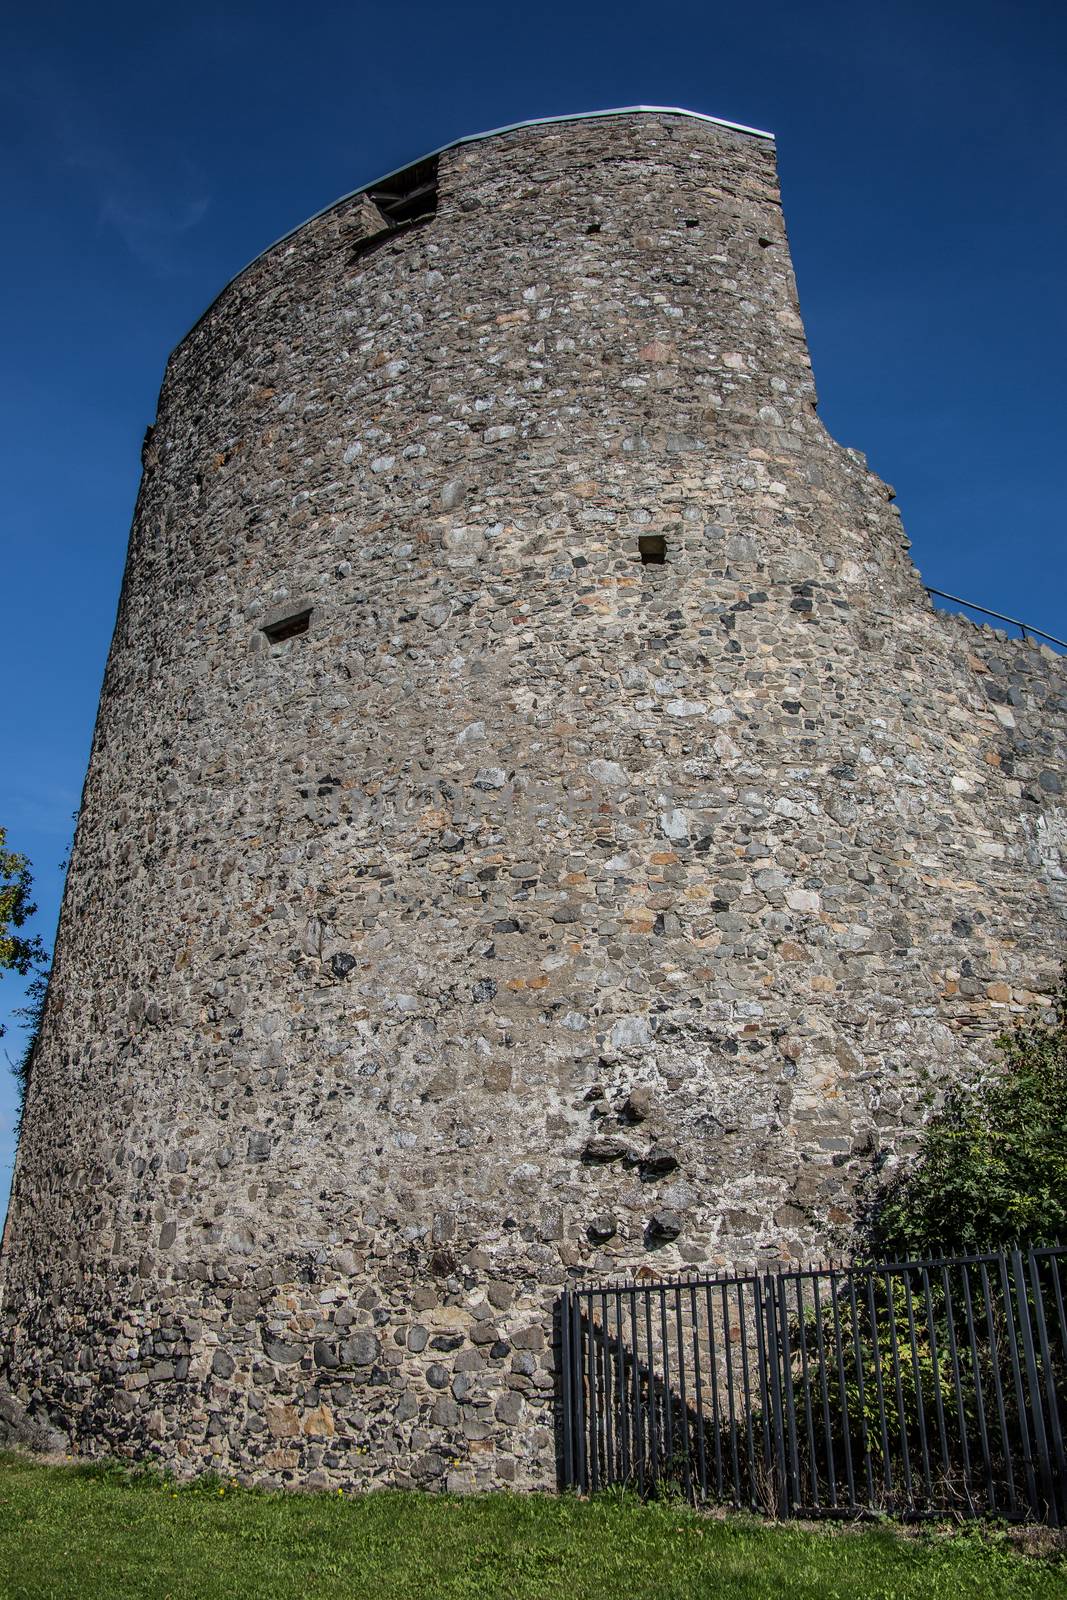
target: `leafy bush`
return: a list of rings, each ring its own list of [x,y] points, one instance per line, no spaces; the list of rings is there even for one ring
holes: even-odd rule
[[[1003,1069],[977,1088],[951,1090],[942,1109],[926,1127],[918,1156],[881,1193],[875,1207],[871,1242],[876,1256],[900,1258],[959,1253],[1027,1241],[1051,1241],[1067,1233],[1067,967],[1050,1012],[1034,1008],[996,1041]]]

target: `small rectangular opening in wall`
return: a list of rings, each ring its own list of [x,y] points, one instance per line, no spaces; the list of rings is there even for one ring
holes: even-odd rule
[[[656,535],[639,536],[638,543],[639,553],[642,564],[657,565],[666,563],[666,540],[664,536]]]
[[[262,631],[271,644],[281,643],[307,632],[309,628],[312,610],[308,608],[262,627]]]
[[[384,216],[394,225],[432,216],[437,212],[439,158],[433,157],[427,160],[419,162],[383,181],[368,192],[369,198]]]

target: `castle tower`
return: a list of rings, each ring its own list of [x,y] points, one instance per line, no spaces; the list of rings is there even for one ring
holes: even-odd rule
[[[182,1469],[245,1470],[267,1481],[546,1484],[553,1480],[551,1305],[568,1274],[803,1258],[853,1217],[857,1186],[921,1117],[923,1092],[980,1065],[1007,1019],[1053,979],[1064,922],[1063,662],[1049,653],[930,609],[887,487],[820,425],[768,136],[683,112],[638,110],[523,126],[457,144],[338,203],[268,250],[229,285],[171,357],[150,436],[21,1142],[3,1262],[2,1378],[18,1401],[67,1431],[78,1450],[156,1452]]]

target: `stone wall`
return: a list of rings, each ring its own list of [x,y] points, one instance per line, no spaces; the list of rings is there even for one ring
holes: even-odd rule
[[[266,253],[229,286],[171,357],[150,438],[19,1156],[4,1257],[3,1372],[18,1403],[64,1427],[79,1451],[153,1452],[189,1471],[211,1466],[272,1482],[549,1486],[555,1479],[551,1305],[569,1276],[801,1259],[847,1232],[863,1179],[905,1145],[941,1084],[980,1072],[1004,1023],[1054,982],[1067,906],[1062,788],[1067,680],[1062,659],[930,609],[887,487],[820,426],[768,140],[681,115],[639,114],[522,129],[451,149],[433,163],[386,191],[345,201]],[[275,643],[267,630],[309,612],[307,630]]]

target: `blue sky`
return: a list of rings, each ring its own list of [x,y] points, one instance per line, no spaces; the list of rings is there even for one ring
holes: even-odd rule
[[[894,486],[924,579],[1066,637],[1064,544],[1067,185],[1067,10],[1060,0],[811,3],[663,0],[654,9],[625,0],[543,0],[538,4],[281,5],[42,4],[9,16],[0,43],[0,160],[4,186],[0,292],[5,307],[0,415],[4,692],[0,699],[0,824],[35,863],[42,935],[51,940],[61,891],[60,864],[80,794],[140,468],[139,450],[169,352],[226,281],[269,242],[341,194],[459,135],[533,117],[638,103],[684,106],[776,132],[787,220],[825,423]],[[11,1177],[13,1084],[0,1070],[0,1216]],[[18,980],[0,979],[0,1022],[20,1000]],[[0,1050],[16,1054],[20,1036],[11,1026]]]

